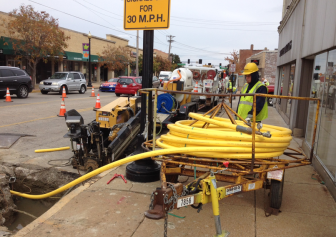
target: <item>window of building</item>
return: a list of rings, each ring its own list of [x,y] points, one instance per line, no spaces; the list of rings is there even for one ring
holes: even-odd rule
[[[295,64],[291,64],[290,68],[290,72],[289,79],[287,86],[288,96],[293,96],[294,79],[295,77]],[[289,100],[287,100],[286,114],[288,118],[290,117],[292,101],[290,98]]]
[[[74,62],[74,69],[75,71],[79,71],[79,63],[78,62]]]
[[[314,65],[313,78],[311,86],[311,97],[322,99],[320,109],[318,127],[317,125],[316,143],[314,152],[320,161],[324,166],[332,179],[335,181],[336,167],[336,161],[335,157],[336,149],[336,113],[335,109],[336,85],[336,49],[316,56]],[[312,140],[317,102],[310,101],[309,108],[306,137],[306,141],[310,147],[312,144]]]

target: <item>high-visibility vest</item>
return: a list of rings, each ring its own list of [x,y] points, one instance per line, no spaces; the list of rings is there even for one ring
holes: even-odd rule
[[[238,110],[238,114],[243,118],[246,119],[248,112],[250,112],[253,106],[253,96],[242,96],[240,99]],[[256,117],[256,121],[261,121],[267,118],[268,116],[268,104],[265,100],[265,103],[262,109]],[[255,93],[257,89],[261,86],[265,86],[264,84],[259,81],[258,81],[249,92],[251,94]],[[248,84],[249,83],[246,83],[243,88],[241,93],[244,94],[247,92]]]
[[[267,80],[265,84],[267,86],[269,86],[269,82]]]
[[[235,87],[233,87],[233,92],[236,92],[237,88]]]
[[[232,89],[232,82],[230,80],[229,85],[229,89]]]

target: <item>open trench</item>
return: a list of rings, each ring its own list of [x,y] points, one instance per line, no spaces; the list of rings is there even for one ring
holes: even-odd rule
[[[10,236],[30,223],[49,209],[65,195],[76,188],[76,185],[74,188],[46,199],[40,200],[32,200],[12,195],[9,190],[14,190],[19,192],[33,194],[43,194],[54,190],[74,180],[81,176],[78,174],[66,171],[53,167],[46,168],[37,165],[25,164],[15,164],[2,162],[0,165],[0,236]]]

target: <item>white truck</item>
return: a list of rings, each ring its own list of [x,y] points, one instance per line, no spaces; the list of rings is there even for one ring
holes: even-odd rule
[[[159,78],[159,80],[161,84],[162,87],[165,81],[169,81],[170,77],[171,79],[172,72],[170,71],[160,71]]]
[[[199,93],[219,93],[220,91],[221,84],[220,83],[220,72],[222,71],[214,68],[197,66],[186,66],[184,67],[188,69],[192,72],[193,78],[194,91],[196,91]],[[218,95],[214,97],[210,96],[200,96],[199,100],[201,104],[212,107],[212,106],[217,104],[219,99]],[[197,85],[197,90],[196,87],[196,83]]]

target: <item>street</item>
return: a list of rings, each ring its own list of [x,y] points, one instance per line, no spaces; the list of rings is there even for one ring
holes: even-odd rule
[[[56,152],[38,153],[33,152],[37,149],[53,148],[70,146],[70,140],[62,137],[67,133],[67,128],[64,117],[57,117],[60,111],[61,101],[60,95],[56,93],[51,93],[44,95],[38,92],[29,94],[28,98],[22,99],[12,96],[12,103],[5,103],[3,98],[0,104],[0,112],[1,118],[0,129],[0,133],[23,134],[31,135],[33,136],[22,137],[8,149],[0,149],[0,161],[14,163],[26,163],[39,165],[45,167],[49,167],[48,161],[56,159],[67,159],[62,162],[55,162],[52,164],[60,164],[66,162],[72,155],[71,150],[60,151]],[[84,94],[80,94],[76,92],[69,93],[65,99],[65,104],[66,110],[76,109],[84,118],[84,123],[87,123],[95,119],[96,114],[93,110],[96,101],[96,97],[90,97],[91,89]],[[109,92],[99,92],[95,89],[95,94],[100,93],[101,105],[103,106],[117,98],[114,93]],[[68,171],[75,171],[72,166],[62,167]]]

